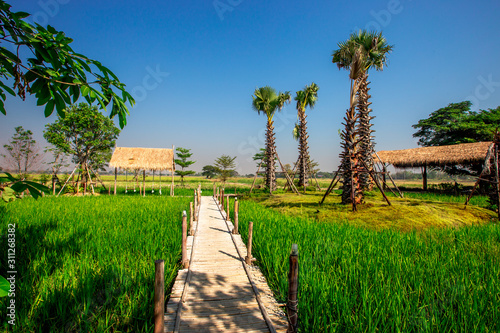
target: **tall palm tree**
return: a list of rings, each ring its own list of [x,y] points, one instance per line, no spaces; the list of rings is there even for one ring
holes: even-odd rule
[[[356,114],[358,138],[355,143],[359,158],[362,159],[361,167],[367,166],[369,169],[373,167],[373,158],[374,146],[371,127],[371,112],[369,99],[372,95],[369,95],[368,78],[368,71],[371,67],[381,71],[387,62],[387,55],[392,50],[393,46],[388,45],[386,40],[381,33],[363,31],[351,34],[349,40],[338,44],[339,49],[334,52],[332,62],[336,63],[339,69],[343,68],[351,71],[354,57],[359,51],[360,55],[356,61],[359,62],[360,72],[356,80],[357,89],[356,94],[356,100],[357,116]],[[359,175],[360,186],[362,190],[371,190],[372,184],[369,175],[365,172],[361,172]],[[351,88],[354,84],[351,80]]]
[[[286,102],[290,102],[291,100],[290,92],[281,93],[283,92],[276,93],[276,90],[268,86],[257,88],[254,92],[252,105],[253,109],[259,113],[263,112],[267,117],[266,146],[266,184],[271,194],[276,188],[275,165],[276,148],[275,143],[273,121],[273,117],[276,111],[280,111]]]
[[[299,186],[303,186],[305,191],[308,184],[307,176],[309,167],[309,162],[307,126],[306,116],[305,111],[306,107],[313,108],[317,100],[317,94],[319,87],[314,82],[310,85],[303,88],[305,89],[296,92],[295,101],[297,101],[297,107],[299,123]]]

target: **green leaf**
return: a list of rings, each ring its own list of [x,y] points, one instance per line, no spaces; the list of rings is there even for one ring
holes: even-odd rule
[[[7,280],[7,279],[2,276],[0,276],[0,297],[4,297],[7,296],[10,292],[10,284]]]
[[[44,111],[45,117],[49,117],[53,112],[54,108],[55,105],[54,100],[51,99],[47,104],[45,108],[45,113]]]

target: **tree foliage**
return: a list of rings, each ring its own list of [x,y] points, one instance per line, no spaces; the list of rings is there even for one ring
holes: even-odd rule
[[[236,157],[231,157],[227,155],[222,155],[222,156],[216,159],[214,163],[215,167],[219,169],[219,174],[221,178],[221,181],[224,182],[235,173],[234,169],[235,165],[234,160],[235,162]]]
[[[276,111],[280,111],[287,102],[288,104],[291,100],[290,92],[287,91],[283,93],[281,92],[277,93],[276,90],[268,86],[257,88],[254,92],[252,104],[252,108],[260,114],[261,112],[265,114],[267,118],[266,137],[266,161],[268,161],[266,168],[266,186],[271,194],[276,188],[275,163],[276,153],[275,140],[273,122],[273,117]]]
[[[45,28],[38,24],[33,25],[23,20],[30,15],[24,12],[11,12],[11,5],[0,0],[0,38],[1,42],[0,51],[0,112],[6,114],[4,103],[6,99],[6,92],[13,96],[18,96],[24,100],[27,94],[33,94],[37,100],[37,106],[45,105],[45,117],[50,116],[55,108],[59,115],[63,115],[66,106],[76,102],[81,96],[90,104],[97,102],[103,110],[111,104],[110,119],[117,115],[122,129],[126,124],[126,117],[129,113],[126,105],[127,101],[132,107],[134,103],[133,97],[125,90],[125,84],[121,83],[115,74],[100,63],[74,51],[70,45],[73,40],[51,26]]]
[[[211,179],[217,175],[220,171],[220,169],[214,166],[210,165],[205,165],[202,169],[202,175],[206,177],[207,179]]]
[[[472,104],[469,100],[457,103],[452,103],[431,113],[428,118],[420,120],[417,124],[411,126],[418,130],[412,136],[419,139],[418,144],[425,147],[430,146],[436,146],[485,141],[493,141],[495,131],[500,125],[500,106],[495,109],[481,110],[478,112],[471,111]]]
[[[33,137],[32,131],[28,130],[24,130],[22,126],[15,127],[15,133],[9,143],[3,146],[7,153],[3,155],[8,166],[14,168],[18,174],[27,173],[31,169],[39,164],[41,160],[41,156],[39,153],[39,149]]]
[[[72,162],[80,166],[82,178],[86,183],[89,170],[89,166],[94,170],[102,169],[104,165],[108,162],[111,156],[111,151],[121,130],[116,128],[113,121],[102,114],[96,107],[82,103],[77,106],[73,105],[65,110],[63,118],[60,114],[53,124],[47,124],[44,133],[44,138],[61,152],[68,155],[72,156]]]
[[[412,127],[418,130],[412,136],[419,139],[418,144],[425,147],[488,141],[493,141],[495,133],[498,129],[500,125],[500,106],[494,109],[471,111],[472,104],[469,100],[457,103],[452,103],[431,113],[428,118],[421,120]],[[469,175],[478,176],[483,166],[477,165],[450,165],[448,166],[438,167],[435,169],[443,171],[450,175]]]
[[[183,147],[179,147],[177,148],[176,149],[176,154],[178,158],[174,160],[177,165],[181,166],[181,170],[176,170],[176,174],[178,174],[181,178],[181,186],[184,186],[184,178],[185,176],[195,174],[195,172],[191,170],[186,170],[184,169],[195,163],[197,161],[193,161],[187,160],[194,154],[189,152],[192,149],[181,148]]]

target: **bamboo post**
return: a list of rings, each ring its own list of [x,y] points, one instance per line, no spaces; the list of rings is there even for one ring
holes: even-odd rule
[[[56,185],[56,179],[54,175],[53,174],[52,181],[52,191],[54,196],[56,191],[55,185],[56,187],[55,183]]]
[[[252,252],[252,247],[253,229],[253,223],[251,220],[249,224],[248,238],[247,251],[247,255],[245,260],[247,265],[251,265],[253,260],[251,252]]]
[[[216,195],[216,185],[214,181],[213,186],[213,196],[215,199]]]
[[[219,204],[219,189],[217,186],[216,195],[216,203]]]
[[[115,172],[114,187],[114,195],[116,195],[117,191],[117,167],[115,167]]]
[[[495,184],[496,197],[497,203],[496,201],[497,207],[497,214],[499,221],[500,219],[500,188],[499,161],[498,156],[499,152],[498,147],[498,142],[495,142],[494,160],[495,166],[495,180],[496,186]],[[497,134],[498,136],[498,131]]]
[[[239,211],[239,205],[237,197],[235,198],[234,211],[234,223],[233,234],[238,234],[238,230],[239,216],[238,217]]]
[[[184,269],[190,268],[189,267],[189,261],[187,257],[187,216],[186,211],[183,211],[182,216],[182,262]]]
[[[145,170],[143,170],[143,171],[143,196],[145,197],[146,192],[145,177],[146,179]]]
[[[230,198],[228,194],[226,198],[227,199],[226,204],[226,220],[230,221]]]
[[[154,298],[154,333],[164,333],[164,311],[165,307],[164,286],[164,260],[155,260],[155,275]]]
[[[287,313],[288,317],[288,326],[287,333],[293,333],[297,332],[298,316],[298,276],[298,245],[293,243],[292,247],[292,251],[289,257],[288,291]]]
[[[196,189],[195,191],[194,189],[194,198],[193,196],[194,202],[194,218],[193,216],[194,221],[197,221],[197,217],[196,213],[198,204],[197,201]]]
[[[224,211],[224,207],[225,193],[224,195],[225,190],[226,189],[222,188],[221,197],[221,211]]]
[[[108,195],[110,195],[111,191],[111,187],[108,187]]]
[[[427,165],[424,165],[422,168],[423,184],[423,190],[426,191],[427,191],[428,184],[427,179]]]
[[[170,194],[173,198],[175,189],[174,191],[175,186],[174,182],[175,164],[175,147],[176,146],[172,145],[172,160],[171,177],[171,181]]]
[[[192,236],[194,235],[193,220],[194,222],[193,213],[193,202],[190,202],[190,235]]]
[[[262,160],[259,164],[257,171],[253,180],[253,182],[249,192],[251,194],[255,184],[256,180],[258,176],[258,174],[260,170],[262,164]]]

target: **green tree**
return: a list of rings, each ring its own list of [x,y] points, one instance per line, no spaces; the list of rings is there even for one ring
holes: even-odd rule
[[[464,101],[457,103],[452,103],[431,113],[428,118],[419,120],[417,124],[411,126],[417,130],[412,136],[419,139],[418,144],[425,147],[488,141],[493,141],[495,133],[500,125],[500,106],[495,109],[481,110],[479,112],[471,111],[472,102],[468,101]],[[450,165],[436,168],[450,175],[469,175],[478,176],[481,170],[482,166],[478,165]]]
[[[181,147],[177,147],[179,148],[176,148],[176,154],[178,158],[179,159],[175,159],[175,163],[181,166],[181,170],[176,171],[176,174],[180,176],[181,178],[181,186],[184,186],[184,178],[185,176],[195,174],[195,172],[190,170],[186,170],[184,169],[195,163],[197,161],[192,161],[188,160],[192,155],[194,153],[190,153],[190,149],[186,149]]]
[[[357,124],[355,124],[357,136],[355,143],[358,154],[358,158],[363,161],[359,164],[366,165],[369,169],[373,168],[373,161],[374,145],[372,133],[373,133],[371,121],[373,118],[370,114],[372,110],[369,106],[371,106],[369,90],[368,72],[372,67],[381,72],[387,63],[387,57],[394,47],[389,45],[382,33],[372,32],[368,32],[364,30],[360,30],[359,32],[351,34],[350,38],[346,41],[338,44],[338,48],[332,55],[332,62],[337,64],[338,68],[350,70],[353,59],[358,51],[360,54],[357,60],[360,72],[354,86],[356,91],[355,98],[355,103],[357,111],[356,118]],[[365,172],[359,174],[359,184],[361,190],[371,190],[372,184],[370,176]]]
[[[271,194],[276,188],[275,164],[276,152],[273,122],[273,117],[276,111],[280,111],[283,107],[285,103],[291,101],[291,97],[289,92],[281,93],[283,92],[276,93],[276,90],[268,86],[257,88],[254,92],[252,106],[255,111],[259,114],[262,112],[267,116],[266,139],[266,186],[269,190]]]
[[[65,110],[63,118],[60,114],[53,124],[47,124],[44,133],[44,138],[59,150],[65,154],[72,156],[72,162],[80,166],[80,172],[79,177],[85,185],[87,185],[90,168],[94,170],[102,169],[104,165],[108,162],[111,156],[111,151],[114,146],[120,130],[114,126],[113,121],[102,114],[96,107],[82,103],[77,106],[73,105]]]
[[[319,87],[313,82],[311,85],[307,86],[302,90],[296,92],[295,100],[297,103],[296,107],[297,107],[299,123],[295,130],[298,131],[299,143],[299,166],[298,164],[299,172],[299,186],[303,186],[305,191],[308,184],[308,177],[307,177],[309,169],[308,164],[309,159],[308,144],[307,124],[305,111],[306,107],[313,108],[317,100],[317,94]]]
[[[215,167],[219,169],[219,174],[223,183],[225,183],[228,178],[235,174],[235,170],[234,169],[235,165],[234,160],[235,162],[236,157],[231,157],[227,155],[222,155],[222,156],[216,159],[214,163]]]
[[[82,96],[90,104],[97,102],[103,110],[111,104],[110,119],[117,115],[122,129],[126,124],[126,117],[129,113],[126,105],[127,101],[132,107],[134,103],[133,97],[125,90],[125,84],[121,83],[115,74],[100,63],[74,51],[70,45],[73,40],[51,26],[43,27],[38,24],[32,25],[24,20],[30,14],[23,12],[11,12],[11,6],[4,1],[0,1],[0,38],[1,36],[0,57],[1,64],[0,71],[0,112],[6,114],[5,106],[6,92],[13,96],[18,96],[24,100],[27,93],[35,96],[38,105],[45,105],[45,117],[50,116],[55,108],[59,115],[63,115],[66,106],[77,101]],[[16,53],[11,52],[8,48],[15,49]],[[24,59],[21,55],[27,55]]]
[[[15,133],[9,143],[3,146],[7,152],[7,154],[0,155],[4,157],[4,158],[8,166],[16,170],[19,175],[23,174],[27,174],[30,169],[39,165],[42,156],[39,153],[39,149],[33,136],[32,130],[24,130],[22,126],[15,127]]]
[[[207,179],[211,179],[217,175],[221,171],[216,167],[211,165],[207,165],[202,168],[202,175],[206,177]]]

